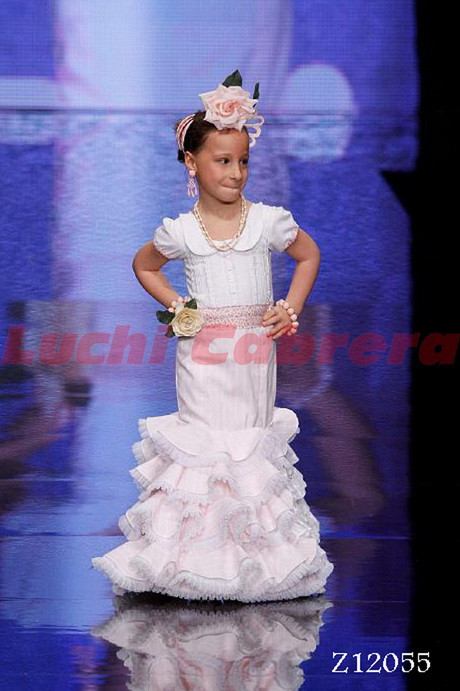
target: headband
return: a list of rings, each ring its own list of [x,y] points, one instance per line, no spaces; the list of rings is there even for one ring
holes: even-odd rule
[[[250,147],[254,146],[261,133],[261,127],[264,122],[264,118],[256,112],[255,107],[259,98],[259,83],[256,84],[252,99],[250,93],[242,89],[242,78],[238,70],[229,75],[214,91],[199,94],[206,111],[204,120],[210,122],[219,130],[233,128],[242,131],[243,125],[247,127],[250,140]],[[195,114],[187,116],[180,121],[176,131],[176,137],[179,150],[185,153],[184,146],[185,137],[189,127],[194,120]],[[255,122],[248,122],[251,118]],[[249,131],[250,127],[255,131]]]

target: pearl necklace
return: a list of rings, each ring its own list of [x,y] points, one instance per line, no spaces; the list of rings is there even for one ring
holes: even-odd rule
[[[201,229],[209,244],[219,251],[227,251],[233,247],[239,239],[245,226],[247,217],[247,206],[246,201],[243,195],[241,195],[241,202],[242,204],[240,221],[238,231],[230,240],[224,239],[225,244],[221,246],[215,243],[221,241],[214,241],[209,235],[199,211],[198,206],[198,202],[196,202],[193,208],[193,212],[198,222]]]

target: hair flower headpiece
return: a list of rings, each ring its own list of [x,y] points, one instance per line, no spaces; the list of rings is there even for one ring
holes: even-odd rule
[[[240,72],[237,70],[230,75],[213,91],[203,93],[199,95],[206,111],[203,119],[211,123],[219,130],[232,127],[241,131],[244,125],[248,130],[251,148],[261,133],[261,127],[264,122],[264,118],[257,114],[255,107],[259,98],[259,82],[255,86],[253,96],[242,88],[242,78]],[[184,150],[184,143],[186,132],[193,121],[194,115],[189,115],[181,121],[176,133],[179,149]]]
[[[243,127],[253,128],[255,132],[249,132],[250,140],[250,146],[254,146],[256,138],[260,136],[260,129],[265,119],[257,113],[255,107],[259,98],[259,83],[256,83],[252,99],[250,93],[242,88],[242,77],[238,70],[230,75],[213,91],[199,94],[206,111],[204,119],[215,125],[217,129],[234,128],[241,131]],[[252,119],[257,122],[248,123]]]

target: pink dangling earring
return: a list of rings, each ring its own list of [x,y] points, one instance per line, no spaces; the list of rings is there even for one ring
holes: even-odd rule
[[[187,187],[188,196],[191,197],[196,197],[198,194],[198,190],[195,178],[196,173],[192,170],[189,170],[189,177]]]

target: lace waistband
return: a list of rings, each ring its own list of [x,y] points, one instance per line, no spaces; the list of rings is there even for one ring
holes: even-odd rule
[[[273,303],[265,303],[263,304],[240,305],[234,306],[224,306],[212,308],[199,307],[199,310],[203,316],[205,326],[218,325],[233,325],[239,327],[247,328],[259,326],[262,326],[262,316]]]

